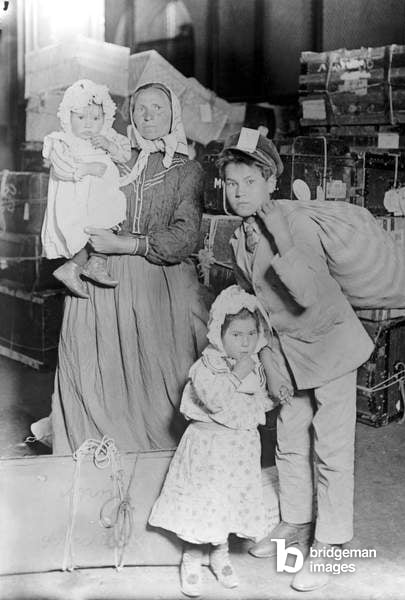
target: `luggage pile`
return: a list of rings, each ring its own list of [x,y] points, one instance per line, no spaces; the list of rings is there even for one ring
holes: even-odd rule
[[[56,361],[58,340],[63,308],[64,293],[51,273],[61,264],[59,260],[52,261],[42,258],[42,250],[40,236],[42,222],[47,200],[48,174],[39,172],[11,172],[3,169],[0,173],[0,312],[8,317],[0,320],[0,354],[10,357],[35,368],[53,367]]]
[[[403,87],[405,76],[405,46],[394,45],[348,50],[344,48],[326,52],[305,52],[301,53],[300,100],[302,111],[301,125],[350,125],[393,124],[405,122],[405,94]]]

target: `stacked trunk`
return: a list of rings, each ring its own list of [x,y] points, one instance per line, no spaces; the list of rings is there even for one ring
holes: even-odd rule
[[[376,48],[363,48],[351,50],[341,49],[321,53],[305,52],[301,53],[300,100],[302,111],[301,124],[305,126],[318,125],[344,125],[392,124],[405,122],[405,94],[402,89],[405,78],[405,46],[390,45]]]
[[[47,199],[48,174],[37,172],[20,172],[0,171],[0,314],[4,315],[0,322],[0,353],[36,368],[52,367],[56,361],[59,332],[62,316],[64,293],[52,273],[61,262],[43,259],[40,235],[41,227]]]

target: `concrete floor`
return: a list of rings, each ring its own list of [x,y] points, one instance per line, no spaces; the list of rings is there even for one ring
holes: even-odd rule
[[[355,537],[350,547],[376,550],[377,559],[353,559],[357,571],[332,576],[330,584],[317,592],[298,593],[290,588],[291,574],[277,573],[273,559],[254,559],[239,547],[234,556],[234,563],[240,579],[240,586],[234,590],[226,590],[220,587],[208,569],[204,570],[204,599],[263,600],[303,599],[314,600],[394,600],[405,599],[405,545],[404,541],[405,521],[405,425],[391,424],[379,430],[359,423],[357,429],[356,460]],[[69,573],[56,572],[0,576],[0,600],[171,600],[184,598],[179,590],[177,567],[126,567],[120,572],[107,568],[86,569]],[[0,357],[0,457],[5,458],[35,454],[39,450],[23,443],[31,422],[49,413],[53,373],[38,373],[20,364]]]

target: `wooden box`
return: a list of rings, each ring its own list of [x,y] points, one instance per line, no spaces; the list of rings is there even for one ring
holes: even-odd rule
[[[29,293],[14,283],[4,280],[0,280],[0,354],[21,362],[35,369],[52,368],[56,365],[59,336],[63,314],[64,299],[65,295],[63,291],[55,291],[51,290]]]
[[[0,498],[0,574],[33,573],[77,568],[127,566],[177,566],[181,561],[182,541],[171,532],[149,526],[147,522],[153,505],[159,494],[174,450],[157,450],[148,452],[116,454],[100,465],[93,452],[84,454],[79,463],[70,456],[46,456],[0,460],[0,475],[4,488]],[[278,479],[276,469],[266,463],[274,463],[272,451],[270,461],[265,457],[262,474],[263,493],[269,531],[279,522],[278,495]],[[89,440],[85,447],[94,447],[96,440]],[[117,482],[121,486],[122,494],[118,491]],[[270,432],[265,431],[266,439]],[[117,519],[119,506],[121,510]]]
[[[204,193],[203,200],[204,210],[208,213],[224,214],[227,209],[226,197],[225,196],[224,182],[221,177],[218,167],[216,165],[219,155],[223,147],[223,141],[213,141],[206,146],[201,162],[204,172]]]
[[[45,161],[42,155],[43,142],[24,142],[20,145],[18,155],[19,153],[19,158],[18,167],[20,171],[27,172],[36,172],[49,173],[49,166],[45,164]]]
[[[366,152],[364,159],[364,206],[375,215],[384,216],[391,215],[384,204],[385,194],[390,190],[394,188],[405,186],[405,159],[402,155],[386,153],[382,154]]]
[[[0,501],[0,574],[39,572],[75,568],[100,567],[114,566],[122,560],[123,565],[177,565],[181,560],[181,543],[175,536],[160,530],[150,528],[147,523],[151,508],[160,491],[173,451],[154,451],[135,454],[124,454],[116,456],[116,472],[108,461],[99,468],[95,465],[94,455],[85,454],[80,461],[80,470],[72,456],[46,456],[0,460],[0,475],[2,482]],[[116,520],[120,499],[117,486],[118,481],[130,505],[124,521],[123,512]]]
[[[375,322],[363,320],[363,324],[375,344],[375,349],[369,360],[358,369],[357,390],[357,417],[358,421],[377,427],[382,426],[394,421],[403,421],[405,414],[405,318],[394,319]]]
[[[356,160],[356,156],[351,154],[346,144],[340,140],[328,138],[324,136],[299,136],[294,139],[291,152],[291,187],[294,180],[301,179],[306,182],[310,189],[312,199],[325,200],[336,200],[353,201],[356,194],[358,173]]]
[[[235,230],[241,223],[241,218],[236,216],[226,215],[219,215],[203,214],[197,258],[197,266],[202,282],[216,295],[225,288],[235,283],[235,278],[233,272],[233,265],[232,250],[229,242]]]

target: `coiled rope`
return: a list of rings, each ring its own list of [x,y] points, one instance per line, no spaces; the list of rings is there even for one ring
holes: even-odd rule
[[[120,466],[120,456],[113,439],[104,436],[102,440],[88,439],[72,454],[75,464],[74,477],[69,509],[70,517],[65,540],[62,570],[73,571],[75,567],[74,559],[73,540],[74,526],[80,498],[79,489],[81,467],[84,456],[92,455],[94,465],[99,469],[105,469],[111,466],[111,477],[114,489],[114,496],[105,502],[100,511],[100,524],[104,527],[113,529],[115,560],[115,566],[118,571],[124,566],[124,553],[132,533],[133,525],[132,508],[129,493],[135,469],[133,469],[131,480],[125,493],[124,491],[123,472]],[[116,504],[113,509],[113,518],[108,517],[104,514],[106,506],[114,501]]]

